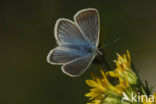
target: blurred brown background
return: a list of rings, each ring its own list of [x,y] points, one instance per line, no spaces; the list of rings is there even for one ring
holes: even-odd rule
[[[54,26],[55,22],[58,18],[65,17],[63,18],[73,19],[73,16],[78,10],[90,7],[98,9],[100,14],[101,22],[101,39],[104,44],[109,42],[117,38],[120,38],[120,41],[106,47],[107,53],[107,57],[111,60],[115,58],[116,52],[120,53],[124,53],[128,49],[131,53],[133,61],[141,76],[143,80],[147,79],[147,80],[151,86],[156,86],[156,74],[156,27],[156,0],[139,0],[137,1],[127,0],[65,0],[2,0],[0,2],[0,47],[1,45],[0,53],[1,60],[0,77],[0,104],[83,104],[87,102],[87,98],[84,97],[84,94],[89,91],[88,87],[85,83],[85,79],[91,78],[89,76],[88,70],[81,76],[77,78],[71,78],[63,74],[60,69],[60,66],[55,66],[51,65],[46,62],[46,58],[49,51],[56,46],[53,31]]]

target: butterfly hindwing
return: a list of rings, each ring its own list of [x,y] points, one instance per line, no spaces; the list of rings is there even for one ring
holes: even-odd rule
[[[76,77],[79,76],[88,68],[92,61],[94,57],[94,55],[92,54],[88,54],[88,55],[81,57],[78,58],[62,66],[62,71],[66,74],[72,77]]]
[[[47,57],[47,61],[52,64],[64,64],[68,62],[73,60],[82,56],[82,54],[79,54],[81,53],[76,50],[72,49],[59,46],[59,47],[56,48],[50,51]]]

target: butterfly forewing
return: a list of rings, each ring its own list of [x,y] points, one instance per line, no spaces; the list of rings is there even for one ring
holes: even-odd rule
[[[97,47],[98,46],[99,38],[99,30],[100,28],[99,15],[96,9],[86,9],[82,10],[78,12],[77,13],[74,17],[75,22],[79,25],[78,26],[80,29],[85,38],[88,38],[90,42],[91,43]]]
[[[80,31],[76,25],[75,24],[75,23],[67,19],[60,19],[58,20],[57,21],[55,27],[55,37],[57,41],[58,44],[61,45],[71,44],[75,45],[73,44],[78,44],[82,42],[85,42],[83,37]]]

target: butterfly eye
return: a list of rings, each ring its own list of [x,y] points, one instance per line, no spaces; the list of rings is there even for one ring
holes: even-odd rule
[[[89,53],[92,53],[93,51],[93,49],[92,48],[88,48],[85,50]]]

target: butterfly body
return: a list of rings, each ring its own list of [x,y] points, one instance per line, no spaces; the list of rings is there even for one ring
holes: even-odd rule
[[[88,8],[90,9],[85,9],[81,10],[75,14],[74,18],[74,22],[70,20],[64,18],[58,19],[55,25],[55,38],[57,42],[58,46],[49,52],[47,59],[48,62],[52,64],[55,64],[62,65],[62,71],[66,74],[72,77],[76,77],[82,74],[90,65],[96,55],[97,51],[98,44],[99,40],[99,27],[100,29],[99,21],[99,17],[98,12],[96,9]]]

